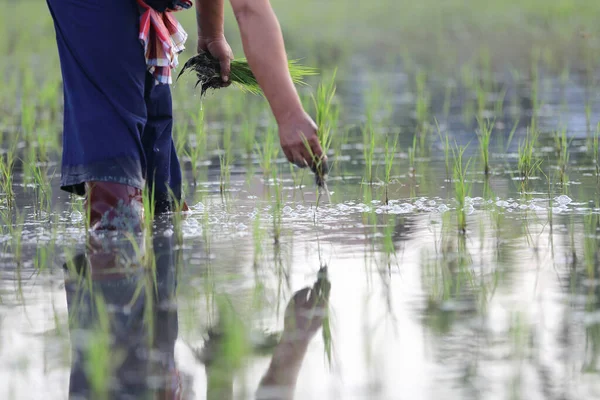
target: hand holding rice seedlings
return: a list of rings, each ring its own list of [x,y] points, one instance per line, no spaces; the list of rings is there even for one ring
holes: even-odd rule
[[[218,89],[230,85],[223,82],[221,78],[219,61],[207,52],[203,52],[192,57],[186,62],[179,74],[177,80],[184,73],[189,70],[195,72],[197,79],[196,86],[201,85],[201,96],[205,94],[208,89]],[[242,58],[231,61],[230,82],[244,91],[257,95],[262,94],[262,91],[246,59]],[[288,65],[289,70],[293,83],[304,86],[306,77],[316,75],[317,71],[313,68],[301,65],[297,60],[289,60]]]

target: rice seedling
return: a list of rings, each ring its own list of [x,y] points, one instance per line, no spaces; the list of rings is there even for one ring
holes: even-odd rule
[[[172,136],[173,136],[173,140],[177,154],[181,154],[189,157],[189,153],[186,148],[188,141],[188,136],[190,132],[191,128],[190,119],[183,116],[179,117],[180,118],[175,117]],[[183,160],[181,163],[183,164]]]
[[[408,150],[409,166],[409,170],[410,174],[414,177],[416,174],[416,162],[417,142],[417,135],[414,135],[412,145]]]
[[[453,177],[455,197],[457,204],[457,221],[458,231],[461,235],[465,235],[467,230],[466,209],[466,197],[470,195],[471,183],[467,181],[467,175],[471,159],[465,162],[463,159],[466,146],[459,146],[455,144],[455,146],[452,151],[454,162]]]
[[[560,133],[556,131],[553,136],[557,155],[559,174],[559,179],[561,184],[565,184],[568,179],[566,175],[566,171],[569,163],[569,159],[570,155],[569,148],[571,141],[567,136],[566,129],[562,129]]]
[[[333,141],[333,150],[334,158],[332,163],[330,163],[332,169],[337,167],[342,161],[342,157],[344,154],[344,149],[349,142],[349,138],[350,132],[354,127],[347,126],[345,127],[340,127],[337,130],[338,133],[337,140]],[[345,169],[340,167],[337,174],[343,176]]]
[[[367,184],[371,185],[373,184],[374,176],[373,168],[374,164],[374,154],[376,146],[375,132],[373,125],[369,124],[363,129],[363,154],[365,165],[365,179]]]
[[[535,150],[538,141],[539,133],[535,127],[535,125],[531,125],[527,130],[525,139],[519,143],[518,154],[519,154],[518,167],[522,178],[526,180],[536,171],[541,164],[541,160],[538,159]]]
[[[385,174],[384,181],[385,199],[384,201],[387,206],[389,203],[389,195],[388,191],[391,180],[391,176],[393,164],[395,158],[398,139],[399,135],[396,135],[392,145],[390,145],[390,140],[389,135],[386,141],[384,157],[385,157]]]
[[[494,115],[499,116],[505,115],[504,114],[504,103],[506,96],[507,90],[506,88],[502,90],[502,91],[498,97],[494,105]]]
[[[327,80],[322,80],[318,86],[316,96],[313,95],[312,99],[316,113],[315,121],[318,128],[318,135],[324,154],[328,154],[332,141],[332,134],[336,129],[340,111],[339,107],[334,101],[336,90],[336,86],[335,82],[337,70],[334,70],[332,76]]]
[[[420,149],[425,150],[425,143],[427,136],[428,126],[427,124],[429,119],[431,103],[431,95],[427,89],[427,75],[423,70],[419,70],[415,78],[416,88],[416,109],[417,129],[417,133],[419,137]]]
[[[453,92],[455,88],[454,84],[449,83],[445,85],[444,100],[442,110],[442,116],[443,114],[445,120],[447,120],[450,114],[450,112],[452,104],[452,98]]]
[[[21,101],[21,131],[25,140],[30,144],[34,144],[34,137],[33,137],[37,119],[37,115],[36,104],[27,98],[23,98]]]
[[[516,119],[510,132],[505,146],[503,145],[499,146],[501,147],[501,151],[508,152],[513,139],[518,127],[519,123],[519,119]]]
[[[14,172],[16,149],[16,141],[14,141],[11,146],[11,147],[4,156],[0,155],[0,190],[6,197],[7,206],[12,207],[14,201],[15,195],[13,187],[14,183]]]
[[[390,89],[382,86],[380,82],[376,82],[369,86],[369,90],[365,94],[365,120],[367,125],[385,127],[389,127],[391,124],[391,118],[393,114],[393,105],[391,97],[393,94],[389,92]]]
[[[600,124],[599,122],[594,133],[593,138],[592,148],[593,150],[593,163],[595,166],[595,168],[597,180],[600,179],[600,158],[599,160],[600,143],[599,139],[600,133]]]
[[[260,143],[256,142],[255,145],[255,150],[258,156],[260,166],[263,172],[264,179],[269,179],[272,175],[275,165],[276,159],[279,153],[280,149],[278,138],[275,126],[271,125],[266,130],[264,137]]]
[[[48,175],[47,170],[41,168],[39,164],[37,164],[32,168],[33,178],[33,183],[35,187],[35,196],[36,200],[35,204],[38,209],[38,213],[43,212],[49,213],[51,206],[51,198],[52,190],[48,179]]]
[[[207,140],[205,124],[205,114],[203,106],[199,108],[196,113],[191,114],[194,122],[195,130],[193,146],[189,145],[185,153],[190,160],[194,186],[197,186],[198,170],[198,166],[199,162],[206,153],[207,144]]]
[[[592,131],[591,125],[592,113],[592,107],[588,100],[585,105],[586,128],[586,131],[589,138],[589,136]]]
[[[155,213],[156,207],[154,187],[153,186],[152,190],[144,190],[143,193],[142,200],[144,211],[144,226],[148,229],[147,231],[149,234],[153,226],[153,222],[155,218]],[[89,221],[89,214],[85,221]],[[89,213],[89,209],[86,211]]]
[[[479,120],[485,118],[486,112],[488,93],[479,81],[476,87],[476,94],[477,112],[476,119]]]
[[[479,146],[481,159],[484,167],[484,173],[486,177],[490,174],[489,153],[489,146],[492,132],[495,121],[490,121],[489,119],[483,120],[481,117],[476,120],[478,121],[479,129],[477,132],[477,136],[479,141]]]
[[[600,244],[598,238],[598,230],[600,227],[600,220],[597,214],[590,212],[584,217],[584,236],[583,241],[584,261],[587,277],[588,279],[592,280],[596,279],[597,270],[596,269],[598,265],[598,252]]]
[[[533,121],[537,120],[538,112],[540,107],[539,90],[539,64],[540,54],[539,49],[533,49],[532,53],[530,71],[531,92],[530,95],[531,101],[532,125],[534,125]]]
[[[264,252],[263,246],[264,236],[264,232],[261,223],[262,221],[260,212],[256,209],[253,224],[253,242],[254,246],[253,259],[253,263],[255,271],[257,270]]]
[[[256,115],[256,110],[252,110],[249,114],[247,118],[245,118],[242,124],[241,133],[241,138],[242,146],[245,156],[250,160],[256,141],[256,134],[258,126],[258,123]]]
[[[232,162],[232,153],[233,153],[231,140],[232,134],[232,128],[231,124],[227,124],[224,131],[223,138],[223,150],[220,150],[219,156],[220,168],[220,192],[223,197],[226,187],[230,181],[230,170]]]
[[[189,70],[194,72],[197,78],[196,86],[201,85],[201,96],[209,89],[218,89],[224,87],[220,74],[220,66],[219,61],[215,59],[208,53],[202,53],[194,56],[187,61],[178,75],[178,79],[184,73]],[[230,81],[244,91],[257,95],[262,94],[262,91],[246,59],[241,57],[240,59],[231,60]],[[294,84],[305,85],[305,77],[316,75],[317,71],[313,68],[301,65],[298,60],[288,60],[288,68]]]

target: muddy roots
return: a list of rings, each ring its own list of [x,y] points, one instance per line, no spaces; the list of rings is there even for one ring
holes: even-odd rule
[[[201,85],[201,97],[205,94],[208,89],[217,89],[228,86],[222,80],[220,74],[220,65],[218,60],[217,60],[208,53],[204,52],[191,57],[184,65],[177,78],[178,80],[181,75],[187,71],[191,71],[195,72],[197,79],[196,86]]]

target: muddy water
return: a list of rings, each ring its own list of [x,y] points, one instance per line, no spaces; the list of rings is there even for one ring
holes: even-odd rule
[[[550,182],[540,173],[523,183],[517,171],[516,148],[525,131],[520,129],[509,151],[494,146],[491,177],[485,178],[475,159],[467,177],[473,188],[465,203],[467,234],[459,235],[456,203],[440,145],[434,142],[430,151],[420,154],[412,172],[406,150],[413,137],[403,137],[385,205],[383,184],[363,184],[362,139],[352,136],[330,178],[331,202],[318,197],[309,175],[282,173],[279,183],[235,172],[224,195],[219,192],[218,177],[187,189],[191,210],[180,218],[157,220],[152,238],[95,237],[91,251],[82,224],[81,201],[62,194],[53,179],[52,213],[38,212],[31,189],[16,185],[18,210],[12,229],[0,234],[2,277],[0,289],[0,397],[9,399],[120,398],[150,398],[147,392],[169,389],[178,374],[185,398],[253,398],[260,385],[277,398],[284,394],[275,387],[297,377],[296,399],[590,399],[600,396],[597,364],[600,351],[600,304],[598,298],[599,195],[595,167],[586,148],[586,120],[579,90],[574,86],[567,111],[560,99],[549,95],[540,116],[540,150]],[[296,292],[315,285],[325,265],[330,289],[326,313],[310,313],[310,307],[297,311],[298,325],[306,333],[302,350],[286,351],[285,334],[269,340],[269,333],[282,333],[286,307]],[[550,132],[558,127],[564,121],[573,140],[567,181],[562,186],[554,174],[557,164]],[[460,143],[472,142],[468,154],[477,155],[475,135],[452,114],[443,127]],[[208,332],[222,326],[228,355],[200,356],[202,347],[211,348]],[[123,268],[107,276],[94,273],[108,263]],[[409,115],[401,118],[404,127],[415,123]],[[283,200],[280,206],[273,200],[279,187]],[[262,342],[270,342],[269,350],[257,351]],[[312,321],[301,320],[309,312]]]

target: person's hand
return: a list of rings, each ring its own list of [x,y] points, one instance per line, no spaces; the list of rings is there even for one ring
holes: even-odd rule
[[[309,167],[314,171],[322,165],[326,165],[326,157],[323,152],[317,133],[317,126],[310,116],[306,112],[302,111],[301,112],[293,113],[286,118],[279,122],[279,134],[281,147],[288,161],[301,168]]]
[[[331,285],[326,278],[319,278],[312,288],[305,288],[296,292],[288,304],[285,312],[284,329],[282,337],[282,341],[294,345],[305,346],[312,339],[318,330],[322,327],[324,318],[326,317],[330,290]]]
[[[231,67],[230,64],[234,57],[230,46],[223,35],[215,38],[209,38],[200,36],[198,39],[198,45],[197,49],[198,53],[207,52],[220,62],[221,79],[226,85],[230,83],[229,79]]]

